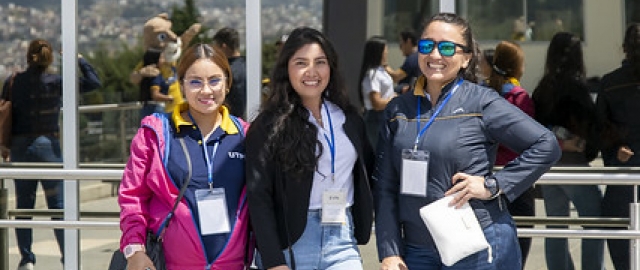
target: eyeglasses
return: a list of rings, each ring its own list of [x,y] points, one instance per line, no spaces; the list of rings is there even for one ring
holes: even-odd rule
[[[439,52],[441,56],[450,57],[456,54],[456,47],[460,47],[464,52],[470,52],[469,48],[461,44],[455,43],[451,41],[435,41],[431,39],[422,39],[418,41],[418,49],[419,53],[424,54],[431,54],[436,46],[437,46]]]
[[[185,88],[186,88],[192,91],[199,91],[203,89],[205,85],[207,85],[214,91],[218,91],[222,89],[223,87],[223,83],[222,83],[225,78],[226,77],[214,77],[206,80],[198,79],[185,79],[184,82]]]

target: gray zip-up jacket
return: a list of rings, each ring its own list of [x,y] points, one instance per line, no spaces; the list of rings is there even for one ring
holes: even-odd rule
[[[435,120],[420,139],[418,149],[430,152],[426,197],[400,194],[401,164],[401,149],[412,149],[418,133],[416,119],[420,120],[420,129],[425,125],[452,88],[454,83],[447,85],[442,92],[435,106],[425,96],[420,80],[414,90],[396,98],[387,105],[385,112],[385,123],[380,132],[376,165],[374,174],[375,186],[376,214],[375,218],[378,252],[381,260],[388,256],[403,255],[403,244],[435,249],[435,245],[425,225],[419,215],[419,208],[443,197],[445,192],[452,187],[452,176],[459,172],[480,176],[491,176],[499,143],[521,154],[493,175],[503,193],[498,199],[487,201],[473,199],[469,201],[482,227],[487,227],[500,215],[509,214],[503,198],[512,201],[527,189],[559,159],[561,152],[556,139],[551,132],[500,96],[496,91],[467,81],[462,82]],[[418,102],[422,103],[418,118]]]

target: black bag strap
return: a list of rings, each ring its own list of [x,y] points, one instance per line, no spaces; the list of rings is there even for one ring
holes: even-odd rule
[[[173,216],[173,215],[185,193],[192,176],[192,165],[189,153],[183,138],[180,136],[179,141],[183,150],[184,154],[186,158],[187,166],[189,170],[188,176],[180,190],[179,194],[174,204],[172,210],[168,214],[160,228],[159,232],[157,234],[158,241],[161,241],[164,232],[166,228],[169,224],[169,222]]]

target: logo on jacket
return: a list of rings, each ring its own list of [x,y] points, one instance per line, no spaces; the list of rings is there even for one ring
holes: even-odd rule
[[[460,107],[456,109],[451,113],[454,114],[461,114],[465,112],[463,108],[461,107]]]
[[[234,159],[244,159],[245,157],[246,156],[242,153],[238,152],[228,152],[228,154],[229,158]]]

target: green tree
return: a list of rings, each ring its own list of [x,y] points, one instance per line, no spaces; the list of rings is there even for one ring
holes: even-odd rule
[[[101,98],[104,103],[113,103],[137,101],[139,97],[138,88],[130,82],[129,77],[132,71],[143,57],[143,50],[141,45],[132,47],[122,43],[119,49],[115,50],[110,46],[102,43],[94,52],[86,56],[87,60],[95,67],[102,82],[102,88],[98,91],[105,96]]]
[[[181,7],[177,5],[173,5],[171,13],[172,29],[177,35],[182,35],[192,24],[201,22],[201,17],[200,12],[197,7],[195,0],[185,0],[185,4]],[[203,25],[200,32],[191,42],[191,44],[198,43],[211,43],[211,37],[205,36],[209,28]]]

